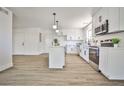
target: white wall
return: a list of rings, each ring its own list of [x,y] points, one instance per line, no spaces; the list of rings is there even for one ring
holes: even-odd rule
[[[13,66],[12,61],[12,15],[11,11],[10,11],[5,8],[2,9],[4,9],[9,12],[8,13],[8,14],[3,13],[5,12],[0,11],[0,71],[1,71]]]
[[[49,49],[49,48],[52,44],[53,36],[55,34],[51,33],[53,32],[45,29],[37,28],[38,27],[34,28],[36,27],[32,28],[13,28],[13,49],[13,54],[17,54],[14,52],[15,49],[14,44],[16,40],[14,38],[15,36],[14,35],[17,35],[14,33],[19,32],[26,32],[24,33],[33,31],[37,33],[38,32],[42,33],[42,42],[39,42],[37,46],[39,47],[37,47],[38,51],[35,52],[38,52],[33,54],[37,54],[48,53]],[[30,46],[29,47],[30,49]]]
[[[74,37],[77,36],[79,36],[83,38],[83,36],[82,29],[66,29],[60,30],[63,32],[64,36],[58,36],[57,35],[54,31],[47,29],[43,29],[39,27],[34,28],[36,27],[32,28],[13,28],[13,35],[16,35],[14,33],[19,31],[22,32],[34,30],[34,31],[38,31],[42,33],[42,41],[40,44],[39,42],[38,49],[39,54],[46,53],[50,52],[49,51],[49,49],[52,45],[53,39],[56,38],[58,39],[61,46],[72,45],[72,46],[76,46],[76,43],[80,43],[82,41],[66,41],[67,37],[65,37],[66,35],[70,35]],[[77,53],[77,51],[78,50],[74,49],[72,51],[68,50],[72,53]],[[14,41],[13,39],[13,45],[14,43],[15,39]],[[14,51],[13,52],[14,54]]]

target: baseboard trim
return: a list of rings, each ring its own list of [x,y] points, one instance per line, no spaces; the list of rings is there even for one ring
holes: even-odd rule
[[[23,55],[39,55],[41,53],[37,52],[35,53],[26,53]]]
[[[0,66],[0,72],[10,68],[14,66],[12,65],[14,64],[10,63],[5,65]]]
[[[39,53],[28,53],[20,54],[16,53],[18,54],[14,53],[12,54],[15,55],[38,55],[46,53],[47,52],[41,52]]]

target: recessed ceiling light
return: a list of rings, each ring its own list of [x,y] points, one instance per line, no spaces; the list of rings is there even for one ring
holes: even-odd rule
[[[56,32],[57,33],[60,31],[57,29]]]
[[[53,25],[53,29],[57,29],[57,25]]]

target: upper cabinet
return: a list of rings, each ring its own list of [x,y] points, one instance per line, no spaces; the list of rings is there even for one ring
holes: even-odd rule
[[[95,31],[96,26],[97,28],[97,15],[94,15],[92,19],[92,29],[93,33],[92,31],[92,36],[95,37],[96,36]]]
[[[103,23],[107,18],[108,14],[108,12],[107,8],[100,8],[97,12],[93,17],[93,20],[95,24],[95,27],[97,27]]]
[[[120,14],[119,12],[120,16],[120,30],[124,30],[124,8],[122,6],[120,9]]]
[[[96,15],[93,15],[93,21],[92,19],[93,27],[93,34],[95,32],[95,28],[100,26],[105,20],[108,20],[108,33],[120,31],[118,30],[124,30],[124,8],[114,7],[109,7],[103,8],[105,7],[101,8],[94,14]]]
[[[66,33],[63,34],[67,36],[67,40],[73,41],[74,40],[83,40],[83,36],[82,29],[66,29],[68,30],[63,31],[65,30],[62,31]]]
[[[108,8],[108,16],[109,28],[109,32],[114,32],[119,30],[119,8],[110,7],[112,8]]]
[[[108,9],[106,8],[100,8],[93,16],[92,22],[92,26],[93,32],[92,32],[94,37],[95,36],[97,35],[95,33],[97,32],[95,31],[97,28],[97,31],[103,29],[100,27],[104,26],[102,25],[105,24],[107,18],[108,20]]]
[[[97,17],[98,21],[98,25],[100,25],[107,19],[108,13],[108,9],[106,8],[101,8],[98,12],[97,16],[98,15]]]
[[[83,36],[79,34],[80,35],[75,34],[77,35],[67,35],[67,40],[83,40]]]

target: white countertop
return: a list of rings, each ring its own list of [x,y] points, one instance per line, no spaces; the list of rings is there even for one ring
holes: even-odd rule
[[[124,47],[116,47],[118,48],[112,47],[100,47],[98,48],[103,48],[114,49],[124,49]]]
[[[64,48],[64,46],[51,46],[51,48]]]

